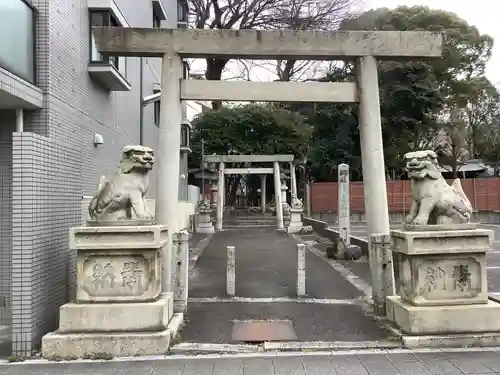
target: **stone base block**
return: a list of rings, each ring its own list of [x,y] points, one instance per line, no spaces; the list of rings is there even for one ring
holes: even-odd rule
[[[196,231],[197,233],[201,233],[210,234],[215,232],[214,225],[213,227],[212,223],[201,223],[197,226]]]
[[[60,307],[60,312],[59,333],[97,332],[127,332],[150,331],[161,331],[167,326],[173,314],[173,298],[172,293],[166,293],[161,295],[157,301],[144,303],[114,303],[104,304],[100,303],[90,304],[83,304],[69,303]]]
[[[298,233],[302,232],[303,226],[301,222],[300,225],[294,224],[296,223],[291,223],[286,229],[287,233],[293,234]]]
[[[183,314],[174,314],[166,329],[158,332],[103,333],[89,333],[65,334],[58,332],[50,333],[43,337],[42,342],[42,357],[49,359],[57,357],[62,359],[81,358],[91,355],[105,354],[117,357],[162,355],[167,353],[172,339],[176,336],[183,323]]]
[[[500,303],[490,300],[485,304],[458,305],[452,306],[414,306],[404,301],[398,296],[392,296],[387,298],[387,318],[394,323],[406,334],[415,335],[456,334],[465,333],[470,334],[477,333],[500,332]]]

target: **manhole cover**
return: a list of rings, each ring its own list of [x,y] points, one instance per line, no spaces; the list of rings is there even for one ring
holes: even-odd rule
[[[233,321],[233,327],[232,338],[234,341],[247,342],[282,341],[287,340],[296,340],[297,338],[292,322],[289,320],[249,320],[245,321]]]

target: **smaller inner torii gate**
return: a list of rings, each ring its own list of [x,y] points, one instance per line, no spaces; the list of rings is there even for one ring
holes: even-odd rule
[[[215,155],[205,156],[205,162],[210,163],[219,163],[218,176],[218,189],[217,200],[216,223],[216,230],[222,230],[225,189],[225,181],[224,176],[231,174],[261,174],[265,175],[270,174],[274,175],[277,230],[284,230],[283,204],[281,190],[281,180],[280,163],[290,163],[291,185],[291,190],[292,196],[297,196],[297,191],[295,171],[293,163],[294,155],[288,154],[280,155]],[[254,167],[232,168],[225,168],[225,163],[273,163],[273,167]],[[262,183],[263,198],[265,201],[265,178]]]

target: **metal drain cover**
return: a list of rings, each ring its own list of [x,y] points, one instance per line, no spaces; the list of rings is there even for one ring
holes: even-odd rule
[[[289,320],[247,320],[245,321],[233,321],[232,339],[235,341],[244,342],[256,342],[273,341],[296,340],[297,338],[292,322]]]

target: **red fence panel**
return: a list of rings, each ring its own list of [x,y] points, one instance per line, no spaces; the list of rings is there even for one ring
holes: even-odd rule
[[[496,211],[500,210],[500,178],[496,177],[491,178],[461,179],[462,187],[465,193],[476,211]],[[336,182],[321,182],[311,184],[311,208],[313,212],[318,212],[327,211],[336,212],[338,203],[338,187]],[[407,180],[391,180],[386,182],[387,190],[388,206],[390,212],[408,212],[412,204],[411,191],[411,181]],[[350,206],[352,212],[364,212],[364,186],[363,182],[350,182]],[[446,180],[450,184],[454,181]]]

